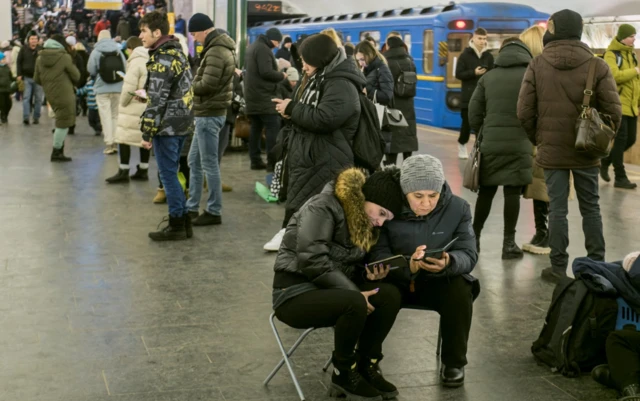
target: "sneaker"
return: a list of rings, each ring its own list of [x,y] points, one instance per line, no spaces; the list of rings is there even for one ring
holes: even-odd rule
[[[211,214],[206,211],[202,211],[204,212],[198,216],[194,221],[193,219],[193,226],[200,226],[217,225],[221,224],[221,216]]]
[[[556,269],[552,267],[544,268],[541,274],[541,278],[546,281],[556,284],[562,279],[567,277],[565,272],[560,272]]]
[[[466,145],[460,144],[458,146],[459,149],[458,156],[459,159],[468,159],[468,153]]]
[[[532,242],[529,252],[533,254],[540,255],[547,255],[551,253],[551,249],[549,245],[549,237],[548,232],[544,232],[541,237],[536,243]]]
[[[270,252],[277,252],[279,249],[285,233],[287,229],[281,229],[270,241],[266,243],[263,247],[264,250]]]

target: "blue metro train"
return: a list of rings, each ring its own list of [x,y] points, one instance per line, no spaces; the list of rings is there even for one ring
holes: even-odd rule
[[[458,57],[468,44],[474,30],[480,26],[488,31],[489,48],[497,52],[503,39],[516,35],[535,24],[545,26],[549,15],[535,10],[531,7],[517,4],[486,3],[451,4],[444,6],[434,6],[422,8],[412,8],[319,17],[307,17],[260,23],[248,30],[250,43],[268,29],[275,26],[286,36],[290,36],[295,42],[303,35],[317,33],[332,26],[346,42],[358,43],[367,36],[375,38],[378,43],[384,42],[389,32],[394,31],[401,33],[410,53],[416,62],[419,81],[415,105],[418,123],[441,127],[458,129],[461,123],[459,106],[461,83],[455,77],[455,68]]]

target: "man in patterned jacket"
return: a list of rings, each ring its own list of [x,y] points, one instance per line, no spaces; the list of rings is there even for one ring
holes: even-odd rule
[[[177,176],[179,167],[180,153],[187,135],[193,134],[194,128],[192,76],[188,61],[177,38],[169,35],[169,24],[166,14],[156,11],[145,15],[140,21],[141,39],[145,48],[149,50],[150,59],[147,63],[148,77],[146,84],[147,107],[141,118],[142,146],[147,149],[154,149],[161,181],[164,186],[169,209],[168,226],[156,232],[149,233],[149,237],[154,241],[183,240],[192,236],[191,222],[187,212],[185,196]]]

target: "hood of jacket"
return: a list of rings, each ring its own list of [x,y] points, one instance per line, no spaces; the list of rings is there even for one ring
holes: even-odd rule
[[[44,50],[41,51],[39,57],[43,66],[49,68],[53,67],[56,64],[68,53],[64,48],[64,46],[55,40],[50,39],[45,42],[44,46]]]
[[[121,46],[112,39],[104,39],[97,42],[94,48],[94,50],[98,51],[102,53],[107,52],[112,52],[116,51],[121,50]]]
[[[407,51],[404,47],[395,47],[388,50],[383,54],[385,58],[390,59],[401,59],[409,57],[409,55]]]
[[[542,58],[558,70],[572,70],[593,59],[594,55],[588,46],[582,42],[577,40],[557,40],[559,41],[554,41],[545,46],[542,54]]]
[[[532,59],[532,56],[528,48],[524,44],[516,42],[512,42],[503,47],[495,60],[494,65],[505,68],[517,66],[528,66]]]
[[[369,64],[365,67],[363,72],[365,76],[377,69],[384,63],[379,57],[376,57],[376,58],[372,60],[370,64]]]
[[[614,38],[610,44],[607,49],[608,51],[629,52],[633,52],[634,48],[630,46],[628,46],[622,43],[616,38]]]
[[[488,51],[488,44],[483,50],[479,50],[476,46],[475,44],[471,39],[469,42],[469,49],[476,54],[478,58],[482,58],[482,54],[487,51]]]
[[[324,193],[333,193],[340,203],[344,211],[345,217],[349,231],[351,242],[360,249],[367,251],[377,242],[378,236],[378,231],[374,229],[368,216],[365,211],[365,199],[362,188],[366,180],[365,174],[360,169],[354,168],[350,168],[340,173],[335,181],[327,184],[323,190]]]
[[[165,35],[158,39],[149,49],[150,54],[155,51],[162,47],[166,49],[178,49],[184,51],[179,39],[173,35]]]
[[[346,78],[353,82],[360,91],[366,84],[366,79],[362,72],[357,67],[355,62],[351,58],[347,58],[344,48],[339,48],[339,52],[329,64],[324,69],[324,79],[339,78]]]
[[[133,60],[138,58],[142,58],[146,60],[149,58],[148,50],[142,46],[141,46],[134,48],[130,55],[128,60],[129,62]]]
[[[235,52],[235,43],[232,38],[227,35],[222,33],[217,30],[214,30],[207,35],[205,39],[204,48],[205,49],[203,53],[207,51],[211,48],[215,46],[220,46],[225,47],[231,51]]]
[[[439,200],[435,208],[432,212],[425,216],[418,216],[413,212],[408,203],[405,202],[405,204],[401,218],[403,220],[412,221],[421,221],[426,220],[440,211],[452,200],[453,194],[450,187],[446,181],[445,182],[441,191]]]

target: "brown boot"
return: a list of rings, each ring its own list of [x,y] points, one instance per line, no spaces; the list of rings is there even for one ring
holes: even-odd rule
[[[222,186],[222,191],[225,192],[232,192],[233,188],[228,185],[227,185],[223,183]]]
[[[166,203],[166,197],[165,190],[162,188],[158,188],[157,193],[153,200],[153,203],[157,204],[161,204]]]

